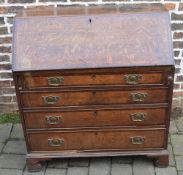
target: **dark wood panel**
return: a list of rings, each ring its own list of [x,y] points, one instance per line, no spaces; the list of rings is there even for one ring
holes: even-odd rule
[[[159,89],[155,89],[151,90],[147,89],[139,90],[132,90],[126,91],[118,90],[108,91],[110,90],[104,91],[106,90],[100,91],[90,91],[76,92],[78,91],[72,92],[52,92],[52,91],[45,93],[41,92],[37,93],[32,92],[28,93],[24,93],[21,95],[23,106],[28,107],[42,107],[46,106],[48,107],[61,106],[65,106],[69,105],[70,106],[75,105],[73,106],[83,105],[87,105],[118,104],[133,104],[137,103],[141,104],[148,103],[164,103],[169,101],[167,101],[168,95],[168,89],[164,89],[163,88]],[[142,98],[142,101],[139,101],[138,98]]]
[[[40,112],[24,113],[24,116],[27,130],[28,129],[36,129],[57,128],[61,128],[84,127],[92,127],[115,126],[132,126],[155,125],[165,125],[166,117],[166,113],[167,109],[165,108],[155,108],[153,109],[120,109],[102,110],[86,111],[54,112]]]
[[[164,148],[165,130],[145,130],[125,131],[115,130],[99,131],[95,130],[91,131],[86,131],[70,132],[56,132],[50,133],[52,132],[40,133],[29,133],[28,135],[31,151],[48,151],[71,150],[84,150],[107,149],[122,149],[131,150],[129,149],[143,150],[143,148]]]

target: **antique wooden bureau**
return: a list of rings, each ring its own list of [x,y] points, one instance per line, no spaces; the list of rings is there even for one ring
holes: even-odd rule
[[[17,15],[14,21],[13,56],[13,74],[21,117],[27,148],[27,164],[30,171],[37,171],[41,169],[41,161],[64,157],[85,157],[133,155],[145,155],[155,159],[158,166],[168,166],[168,157],[167,144],[172,95],[174,68],[171,37],[168,12],[160,5],[145,6],[124,6],[70,7],[35,9],[27,9]]]

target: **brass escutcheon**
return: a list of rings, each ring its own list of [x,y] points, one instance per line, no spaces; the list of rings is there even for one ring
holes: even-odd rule
[[[47,124],[54,125],[62,123],[62,117],[60,116],[46,116],[46,119],[45,117]]]
[[[134,137],[130,137],[130,142],[133,144],[137,145],[144,144],[145,138],[146,137],[140,136],[136,136]]]
[[[138,84],[142,77],[142,75],[138,74],[126,74],[128,75],[124,75],[124,78],[127,84]]]
[[[134,102],[141,102],[145,100],[148,94],[146,93],[142,93],[138,92],[136,93],[131,93],[132,99]]]
[[[42,96],[44,103],[49,104],[53,104],[57,103],[58,99],[59,101],[59,96]]]
[[[48,140],[48,145],[53,147],[56,146],[60,146],[64,145],[64,139],[63,138],[59,139],[61,138],[51,138],[49,139]]]
[[[59,86],[63,84],[64,82],[64,77],[60,76],[62,77],[51,77],[47,78],[48,84],[48,85],[53,86]]]
[[[135,122],[140,122],[144,121],[147,115],[146,113],[133,113],[135,114],[130,114],[131,120]]]

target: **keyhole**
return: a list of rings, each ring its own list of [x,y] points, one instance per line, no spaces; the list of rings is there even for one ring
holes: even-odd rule
[[[90,17],[89,21],[91,24],[92,21]]]
[[[94,117],[98,116],[97,115],[97,111],[94,111],[93,114]]]

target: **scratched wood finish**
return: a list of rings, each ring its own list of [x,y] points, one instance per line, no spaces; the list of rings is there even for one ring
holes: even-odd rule
[[[30,16],[25,19],[21,17],[15,18],[14,29],[14,34],[13,43],[14,41],[13,68],[14,71],[34,70],[70,69],[81,68],[93,68],[116,67],[143,66],[169,65],[173,64],[171,49],[171,41],[169,22],[169,15],[167,12],[145,13],[129,13],[128,15],[118,12],[115,6],[114,6],[112,15],[104,14],[93,15],[92,13],[84,15],[55,16],[48,17],[40,16],[35,18]]]
[[[32,133],[28,134],[28,137],[30,141],[31,150],[34,151],[48,151],[71,150],[84,150],[107,149],[114,149],[139,150],[137,149],[143,150],[143,148],[159,148],[159,149],[164,147],[164,144],[165,130],[150,130],[144,131],[146,130],[130,131],[126,130],[126,131],[111,130],[105,131],[106,130],[100,131],[95,130],[91,131],[89,131],[85,130],[87,131],[83,131],[73,132],[72,131],[66,132],[58,132],[50,133],[52,132],[40,133]],[[48,139],[55,139],[53,138],[59,139],[63,139],[64,141],[63,145],[59,146],[49,146],[48,141]],[[138,137],[140,136],[144,138],[144,143],[140,144],[132,144],[130,140],[130,138],[135,137],[139,136]]]
[[[127,110],[123,109],[102,110],[84,111],[71,111],[65,112],[67,111],[59,112],[36,112],[24,113],[25,121],[27,129],[37,129],[58,128],[62,129],[63,128],[86,127],[90,127],[117,126],[137,126],[150,125],[148,126],[155,125],[165,125],[167,109],[165,108],[156,108],[154,109],[130,109],[132,110],[126,109]],[[137,121],[133,120],[132,115],[137,114],[138,114],[141,113],[145,115],[144,120],[140,121]],[[57,122],[55,123],[51,123],[51,125],[47,119],[49,117],[57,117],[59,118]]]
[[[162,5],[152,4],[153,5],[118,6],[64,7],[55,8],[48,7],[33,9],[26,9],[19,13],[14,21],[13,42],[13,74],[17,96],[28,154],[26,160],[29,171],[39,171],[41,167],[41,162],[52,158],[71,157],[87,157],[129,155],[144,155],[156,159],[156,166],[168,166],[168,153],[167,146],[172,97],[174,70],[173,53],[170,28],[169,15]],[[125,75],[141,75],[138,81],[130,83],[126,80]],[[134,101],[134,93],[146,94],[142,101]],[[50,96],[55,96],[57,100],[50,104]],[[140,118],[132,118],[132,114],[141,114]],[[132,137],[136,137],[132,143]]]

